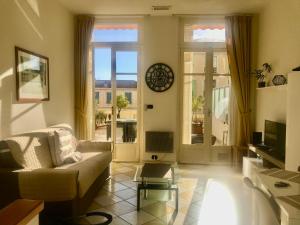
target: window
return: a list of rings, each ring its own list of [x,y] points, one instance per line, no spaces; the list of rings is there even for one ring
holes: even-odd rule
[[[95,105],[95,120],[96,124],[95,128],[95,138],[102,141],[111,141],[118,144],[128,142],[135,143],[137,140],[137,135],[135,132],[138,122],[138,109],[137,105],[138,101],[138,92],[139,44],[139,35],[140,20],[127,19],[117,20],[114,19],[110,21],[97,20],[92,34],[91,46],[93,49],[93,70],[95,81],[95,92],[100,92],[100,95],[95,94],[96,102],[99,97],[99,104]],[[130,120],[131,125],[130,130],[124,130],[119,124],[115,127],[110,125],[121,119],[127,125]],[[111,126],[102,126],[103,124]],[[121,155],[117,153],[115,155]]]
[[[99,92],[95,92],[95,98],[96,104],[99,104],[100,102],[100,93]]]
[[[112,96],[111,92],[107,92],[106,95],[106,104],[111,104]]]
[[[225,42],[225,28],[224,23],[216,24],[210,24],[200,23],[198,24],[186,24],[184,27],[184,42]]]
[[[130,105],[131,103],[132,105],[132,93],[130,92],[125,92],[125,96],[127,99]]]
[[[92,35],[92,42],[137,42],[138,40],[138,25],[136,24],[96,24],[94,28]]]

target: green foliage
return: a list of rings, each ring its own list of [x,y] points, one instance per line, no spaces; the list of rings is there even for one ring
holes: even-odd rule
[[[204,97],[202,96],[193,96],[192,99],[192,112],[194,113],[198,112],[203,108],[204,102]]]
[[[103,111],[99,111],[97,112],[96,113],[95,117],[96,123],[101,123],[105,122],[107,118],[107,114]]]
[[[117,98],[117,108],[118,112],[117,114],[117,118],[120,118],[120,113],[122,109],[127,107],[129,103],[129,102],[126,96],[122,95],[118,95]]]

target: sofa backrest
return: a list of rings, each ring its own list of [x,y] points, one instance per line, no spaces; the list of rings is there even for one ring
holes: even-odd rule
[[[12,155],[15,160],[21,167],[26,168],[34,169],[43,168],[52,168],[53,165],[49,148],[48,137],[49,132],[57,129],[64,128],[71,129],[71,127],[67,125],[63,124],[59,124],[45,129],[37,130],[24,133],[13,136],[5,139],[5,141],[9,147],[11,151]]]

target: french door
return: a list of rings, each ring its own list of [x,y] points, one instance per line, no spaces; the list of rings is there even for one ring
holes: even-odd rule
[[[184,48],[181,52],[182,71],[181,104],[181,145],[179,158],[180,162],[187,163],[206,163],[227,161],[230,160],[229,131],[230,79],[226,49],[208,48]]]
[[[102,141],[111,141],[113,145],[113,161],[139,161],[139,150],[138,148],[139,134],[138,130],[139,126],[139,73],[139,52],[137,48],[133,46],[125,47],[121,45],[94,45],[93,50],[93,64],[95,98],[95,139]]]

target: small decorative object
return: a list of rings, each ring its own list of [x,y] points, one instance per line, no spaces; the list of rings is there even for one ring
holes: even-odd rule
[[[17,98],[18,102],[32,102],[49,101],[49,59],[46,57],[32,52],[15,46],[16,72],[16,84]]]
[[[300,66],[297,67],[292,70],[293,71],[300,71]]]
[[[277,85],[275,86],[279,85],[283,85],[287,83],[287,81],[284,75],[275,75],[272,81],[274,85]]]
[[[266,63],[265,63],[261,66],[264,68],[260,69],[256,69],[255,72],[256,78],[258,82],[258,86],[259,88],[264,87],[265,87],[267,82],[268,82],[267,76],[271,73],[272,69],[270,64]]]
[[[156,63],[149,67],[146,73],[145,80],[148,87],[152,90],[156,92],[163,92],[169,89],[172,85],[174,81],[174,74],[172,70],[168,65],[161,63]]]
[[[265,77],[263,73],[263,70],[259,69],[256,69],[255,71],[257,82],[258,80],[258,86],[259,88],[264,87],[265,87],[265,80],[264,82]]]

